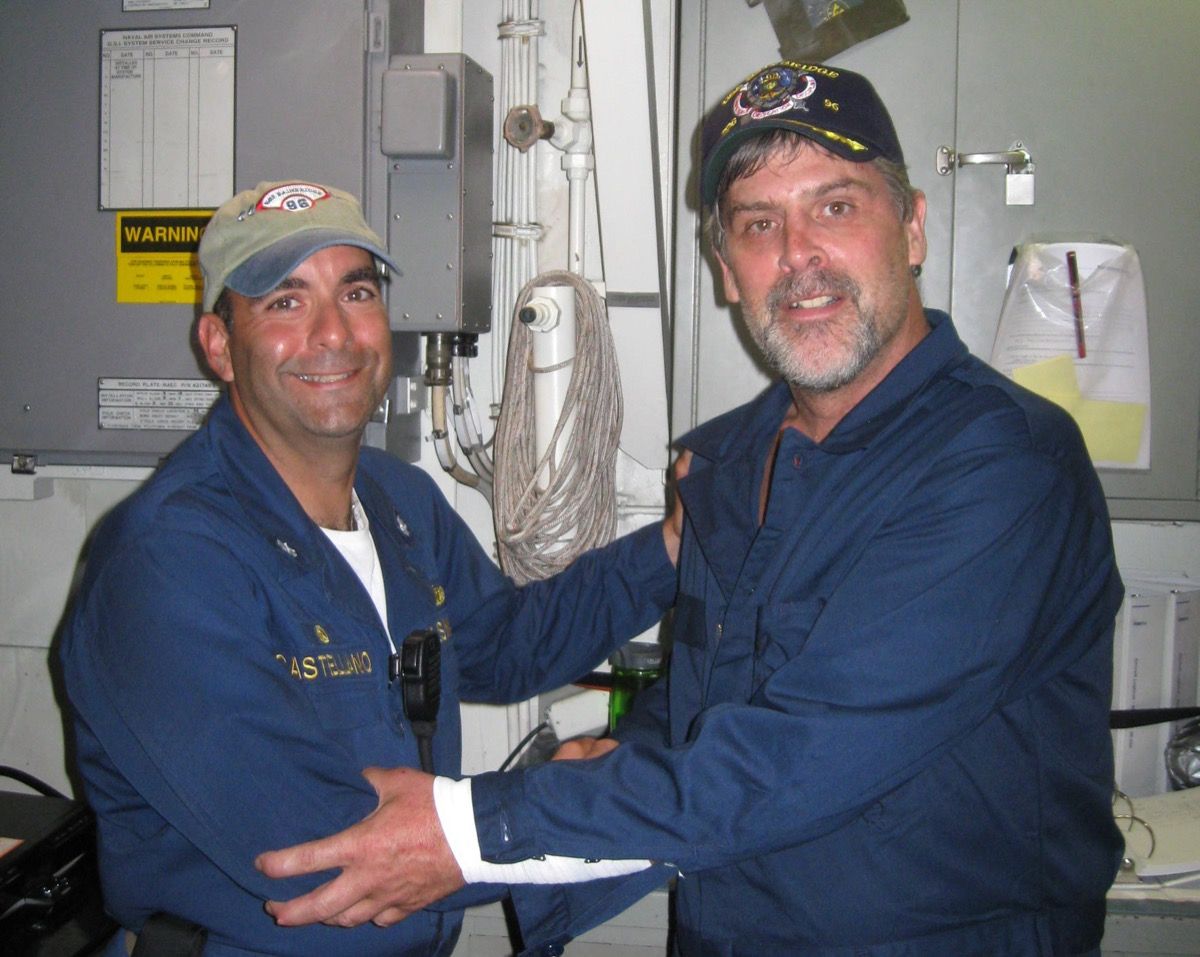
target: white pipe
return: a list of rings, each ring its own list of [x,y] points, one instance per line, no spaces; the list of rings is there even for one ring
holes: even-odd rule
[[[583,276],[586,238],[586,182],[594,165],[586,51],[581,0],[576,0],[573,16],[571,76],[571,87],[561,106],[563,115],[569,122],[556,124],[556,133],[550,142],[564,150],[561,164],[569,180],[568,237],[567,268],[576,275]]]
[[[513,311],[518,295],[538,273],[537,236],[533,231],[538,219],[536,184],[537,148],[521,153],[502,140],[498,143],[496,217],[497,222],[527,227],[531,235],[500,237],[494,240],[492,360],[492,414],[498,416],[505,378],[505,369]],[[505,0],[500,33],[501,57],[499,100],[499,117],[504,118],[513,106],[536,104],[539,55],[539,37],[543,31],[538,0]],[[537,697],[525,702],[509,706],[506,710],[509,749],[514,748],[535,726],[540,712]],[[523,26],[518,32],[506,28],[510,24]]]
[[[494,242],[493,276],[492,383],[493,409],[497,409],[502,391],[512,310],[519,292],[538,273],[537,242],[541,232],[537,228],[536,149],[522,153],[501,140],[497,154],[495,218],[497,222],[519,227],[521,235],[498,236]],[[500,26],[499,114],[502,120],[512,107],[535,104],[540,35],[545,31],[539,16],[537,0],[505,0]]]
[[[563,157],[563,164],[567,171],[569,186],[569,208],[568,269],[583,278],[585,270],[586,222],[584,211],[586,207],[588,168],[568,167],[568,160],[572,158],[573,153]]]
[[[569,286],[542,286],[534,289],[528,302],[522,309],[519,317],[532,333],[532,358],[535,444],[535,461],[541,462],[549,454],[547,464],[537,473],[536,480],[542,490],[549,488],[553,474],[561,461],[570,436],[572,420],[565,423],[555,447],[550,448],[566,398],[572,375],[576,350],[575,290]]]

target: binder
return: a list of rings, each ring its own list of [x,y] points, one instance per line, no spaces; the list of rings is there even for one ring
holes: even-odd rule
[[[1114,816],[1124,835],[1126,844],[1125,854],[1140,882],[1156,882],[1176,886],[1198,886],[1200,882],[1200,788],[1192,788],[1114,804]]]
[[[1171,575],[1136,571],[1127,576],[1127,586],[1143,593],[1163,594],[1166,602],[1163,621],[1163,707],[1193,707],[1200,703],[1200,582],[1180,575]],[[1159,754],[1163,753],[1172,737],[1185,722],[1171,722],[1157,725]],[[1161,775],[1153,793],[1163,793],[1171,788],[1164,761],[1161,765]]]
[[[1126,594],[1118,615],[1114,637],[1113,710],[1163,708],[1168,702],[1164,682],[1168,595],[1167,590],[1128,582]],[[1115,763],[1115,778],[1118,789],[1132,797],[1150,796],[1165,791],[1166,771],[1162,744],[1162,730],[1158,725],[1112,731]]]

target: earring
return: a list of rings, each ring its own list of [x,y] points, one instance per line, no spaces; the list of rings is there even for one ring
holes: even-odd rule
[[[919,278],[922,273],[922,264],[917,264],[910,267],[910,272],[913,278]]]

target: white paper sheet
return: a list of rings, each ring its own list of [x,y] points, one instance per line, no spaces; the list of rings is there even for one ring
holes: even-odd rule
[[[1064,406],[1078,421],[1096,466],[1107,468],[1146,469],[1150,466],[1151,401],[1146,306],[1141,266],[1136,251],[1124,245],[1094,242],[1029,243],[1018,248],[1011,272],[990,363],[1008,376]],[[1077,257],[1082,330],[1078,333],[1067,260],[1069,250]]]

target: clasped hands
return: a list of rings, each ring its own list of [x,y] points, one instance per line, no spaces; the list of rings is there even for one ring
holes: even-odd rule
[[[336,877],[304,895],[285,902],[269,901],[265,910],[282,926],[295,926],[320,922],[349,928],[370,922],[385,928],[464,886],[463,876],[446,841],[434,806],[432,776],[410,768],[367,768],[363,773],[378,794],[378,807],[362,821],[333,836],[260,855],[254,865],[269,878],[283,878],[340,868]],[[564,743],[553,760],[571,760],[598,757],[618,746],[614,739],[581,738]]]

